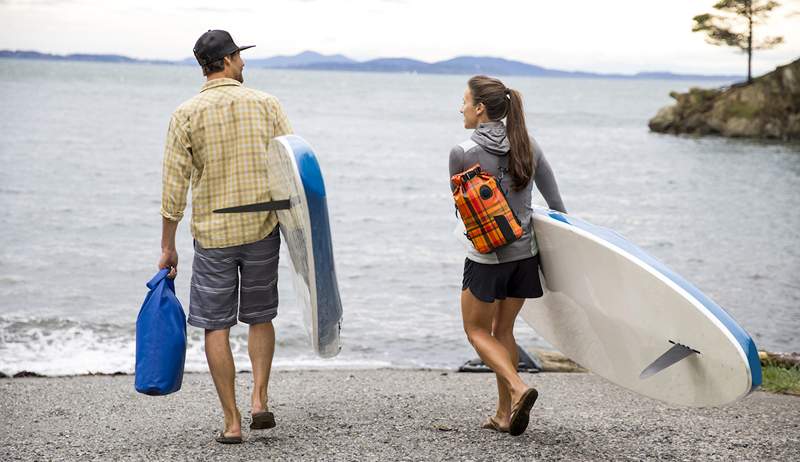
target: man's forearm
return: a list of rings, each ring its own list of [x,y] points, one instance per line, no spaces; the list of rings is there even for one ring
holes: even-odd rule
[[[176,249],[176,233],[179,222],[167,219],[167,218],[162,216],[162,234],[161,245],[162,251],[171,251]]]

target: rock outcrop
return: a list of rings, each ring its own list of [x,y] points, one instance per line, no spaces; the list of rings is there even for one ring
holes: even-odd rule
[[[785,368],[800,368],[800,353],[796,352],[790,353],[776,353],[764,351],[759,351],[759,355],[762,365],[773,365]]]
[[[663,108],[649,122],[650,130],[663,133],[703,135],[712,134],[733,137],[743,137],[766,138],[786,140],[800,140],[800,58],[790,64],[778,67],[774,71],[755,79],[749,84],[737,84],[727,88],[717,89],[707,89],[693,88],[687,93],[673,92],[669,95],[678,101],[675,105]]]

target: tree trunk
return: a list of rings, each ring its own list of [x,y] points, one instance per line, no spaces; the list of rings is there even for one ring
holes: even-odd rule
[[[748,58],[747,81],[748,84],[752,82],[751,66],[752,62],[752,51],[753,27],[752,10],[751,1],[747,1],[747,6],[748,28],[748,41],[747,50]]]

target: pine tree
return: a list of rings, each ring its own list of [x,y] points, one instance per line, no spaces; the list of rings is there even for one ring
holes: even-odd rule
[[[748,84],[752,81],[752,55],[754,50],[768,49],[784,42],[782,37],[767,37],[758,42],[754,41],[753,26],[764,24],[769,12],[780,5],[776,0],[721,0],[712,7],[723,14],[706,13],[695,16],[694,21],[693,32],[703,32],[707,34],[706,41],[711,44],[721,46],[729,46],[738,48],[748,56],[747,79]]]

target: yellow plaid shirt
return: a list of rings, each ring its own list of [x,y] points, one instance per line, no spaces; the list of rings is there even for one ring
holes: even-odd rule
[[[203,248],[222,248],[255,242],[267,236],[278,223],[274,212],[212,213],[215,209],[268,201],[266,159],[269,142],[274,137],[291,133],[291,127],[277,99],[269,94],[244,87],[236,80],[224,78],[209,81],[203,86],[200,93],[177,108],[171,117],[163,162],[161,215],[169,220],[178,221],[183,217],[189,183],[192,188],[192,212],[191,233]]]

